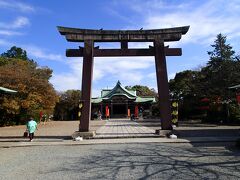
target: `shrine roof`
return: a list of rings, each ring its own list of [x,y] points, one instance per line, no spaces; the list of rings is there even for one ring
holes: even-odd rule
[[[102,102],[102,98],[92,98],[91,101],[91,103],[96,103],[97,104],[101,102]]]
[[[102,90],[101,97],[97,98],[93,98],[92,97],[91,102],[97,104],[103,102],[101,101],[106,101],[111,100],[112,97],[123,96],[128,97],[126,98],[134,102],[138,103],[142,103],[147,102],[152,103],[156,102],[155,97],[139,97],[136,95],[136,91],[128,90],[122,86],[120,82],[118,81],[116,85],[113,89],[109,90],[109,89]]]
[[[236,89],[240,88],[240,84],[238,85],[237,85],[229,87],[229,89]]]
[[[135,102],[139,103],[148,102],[152,102],[152,103],[156,102],[155,97],[137,97],[135,101]]]
[[[0,93],[4,93],[11,94],[17,93],[17,91],[10,89],[2,87],[0,87]]]
[[[103,99],[109,99],[113,97],[114,96],[118,96],[123,95],[127,97],[129,99],[136,99],[137,95],[136,97],[136,93],[133,93],[133,92],[126,89],[121,85],[120,81],[118,81],[116,85],[113,89],[102,96]]]

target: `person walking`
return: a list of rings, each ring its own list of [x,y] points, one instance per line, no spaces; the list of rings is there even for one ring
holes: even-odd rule
[[[100,110],[98,112],[98,120],[102,120],[102,114]]]
[[[26,127],[27,125],[27,130],[29,134],[29,138],[31,142],[32,141],[34,137],[34,133],[37,128],[37,124],[35,120],[34,120],[32,116],[27,123]]]

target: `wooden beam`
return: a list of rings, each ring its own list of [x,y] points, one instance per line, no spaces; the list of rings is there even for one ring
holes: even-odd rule
[[[156,29],[152,29],[128,30],[116,30],[90,29],[73,28],[67,27],[57,26],[57,28],[61,35],[71,34],[75,34],[94,35],[103,35],[101,34],[108,35],[116,35],[129,34],[133,35],[144,34],[157,34],[155,35],[163,34],[167,34],[172,33],[170,34],[177,33],[186,34],[189,29],[190,26],[174,27],[170,28]]]
[[[66,34],[65,37],[67,41],[72,42],[83,42],[90,39],[94,41],[95,42],[119,42],[123,41],[134,42],[154,42],[155,39],[159,38],[166,42],[178,41],[181,39],[182,35],[181,33],[170,33],[168,34],[162,34],[158,35],[154,34],[136,34],[138,35],[130,34],[115,34],[111,35],[105,34],[88,35],[84,34]]]
[[[182,49],[180,48],[167,48],[169,47],[165,48],[165,56],[181,56],[182,54]]]
[[[66,49],[66,56],[69,57],[83,57],[83,49],[81,48],[79,49]]]
[[[97,57],[107,57],[124,56],[154,56],[154,51],[150,49],[100,49],[98,50],[94,50],[94,56]]]
[[[62,27],[58,26],[58,30],[62,36],[63,34],[67,40],[71,42],[83,42],[86,40],[91,40],[95,42],[119,42],[123,41],[134,42],[154,42],[156,38],[157,39],[160,39],[164,41],[176,41],[180,40],[182,35],[186,34],[189,28],[189,26],[178,27],[161,29],[139,30],[105,30],[85,29]]]
[[[94,49],[93,52],[93,56],[96,57],[107,57],[124,56],[153,56],[155,55],[155,51],[154,48],[150,48],[148,49]],[[81,48],[79,49],[67,49],[66,52],[66,56],[69,57],[83,57],[83,49]],[[168,56],[181,56],[182,54],[182,49],[180,48],[170,48],[166,47],[165,50],[165,55]]]

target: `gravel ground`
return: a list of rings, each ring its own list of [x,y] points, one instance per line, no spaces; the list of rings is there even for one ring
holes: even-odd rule
[[[38,137],[47,137],[54,138],[67,136],[71,136],[74,132],[78,130],[79,125],[79,121],[51,121],[49,122],[38,124],[38,129],[35,134]],[[0,127],[0,138],[11,137],[22,137],[25,130],[26,130],[26,126],[22,125],[20,126]],[[93,120],[95,121],[90,121],[90,130],[95,130],[100,127],[106,123],[106,121],[101,121]]]
[[[66,146],[48,146],[32,147],[0,148],[0,178],[5,180],[12,179],[26,180],[27,179],[86,179],[192,179],[240,179],[240,151],[228,146],[206,146],[202,144],[195,144],[194,147],[189,144],[168,144],[145,143],[141,144],[116,144],[94,145]]]

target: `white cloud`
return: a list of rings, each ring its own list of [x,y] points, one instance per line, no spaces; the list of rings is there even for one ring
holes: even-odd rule
[[[170,73],[168,76],[168,80],[173,79],[174,79],[174,78],[176,74],[177,73]]]
[[[12,44],[12,43],[7,41],[3,39],[0,39],[0,45],[3,46],[11,46]]]
[[[119,80],[125,84],[131,84],[129,85],[137,84],[141,84],[142,80],[147,80],[152,81],[152,77],[148,76],[144,71],[154,65],[154,60],[150,58],[139,58],[134,57],[130,58],[94,58],[93,84],[95,84],[103,79],[107,79],[109,78],[116,81]],[[64,91],[68,89],[81,89],[82,73],[82,58],[71,58],[66,61],[66,65],[71,69],[68,73],[62,73],[58,74],[54,73],[51,81],[56,89],[60,91]],[[93,92],[93,97],[99,95],[96,88]]]
[[[156,79],[156,72],[151,72],[153,73],[150,73],[146,76],[151,79]]]
[[[239,10],[240,10],[240,0],[234,0],[230,2],[222,0],[213,0],[200,2],[198,1],[182,1],[177,3],[175,2],[153,0],[151,1],[136,1],[121,1],[120,4],[115,1],[114,8],[123,6],[123,3],[128,8],[136,12],[139,16],[136,24],[129,22],[129,25],[122,29],[138,29],[139,27],[143,27],[143,29],[155,29],[190,25],[189,33],[185,34],[179,42],[165,43],[171,47],[182,47],[183,44],[186,45],[193,43],[199,46],[199,52],[203,46],[208,46],[212,44],[218,33],[222,33],[227,36],[229,40],[239,39],[240,35],[239,31],[240,27],[240,23],[237,23],[240,18]],[[118,77],[123,79],[122,83],[129,82],[133,84],[140,81],[141,83],[150,84],[156,83],[155,67],[152,63],[153,68],[153,72],[147,75],[143,72],[146,70],[141,64],[143,62],[136,62],[131,65],[131,57],[127,62],[116,62],[110,60],[109,67],[111,64],[112,68],[105,66],[105,70],[98,67],[100,71],[106,71],[100,76],[102,78],[110,75],[112,79]],[[168,79],[174,78],[175,74],[180,71],[189,68],[191,69],[199,64],[203,64],[206,60],[199,57],[202,55],[196,54],[196,58],[192,57],[188,57],[191,61],[191,63],[184,63],[175,68],[170,68],[171,70],[168,74]],[[149,44],[139,43],[131,43],[128,47],[137,48],[145,47]],[[122,20],[127,18],[134,19],[133,16],[136,17],[136,14],[132,15],[129,17],[117,17],[118,13],[112,13],[112,15]],[[148,80],[144,81],[147,76]]]
[[[28,18],[24,17],[18,17],[12,22],[11,22],[6,23],[0,22],[0,35],[7,36],[23,35],[24,33],[13,30],[16,29],[22,28],[26,26],[30,25],[30,22]]]
[[[20,16],[22,17],[18,17],[12,22],[5,23],[1,22],[0,23],[0,28],[5,29],[15,29],[22,28],[26,26],[30,25],[30,22],[28,18],[26,17],[24,17]]]
[[[76,76],[77,74],[72,73],[68,73],[56,74],[53,72],[53,75],[50,81],[53,85],[56,90],[61,91],[65,91],[69,89],[81,89],[81,75],[79,71],[79,73],[80,77]]]
[[[120,76],[118,76],[120,80],[122,80],[123,83],[124,81],[124,84],[140,84],[144,76],[144,73],[139,71],[130,71],[128,72],[124,72],[120,74],[118,75]]]
[[[9,0],[0,0],[0,9],[3,8],[15,10],[26,13],[30,12],[34,12],[35,10],[33,6],[17,1]]]
[[[171,27],[191,25],[189,31],[180,42],[184,43],[210,44],[219,32],[227,35],[231,35],[235,34],[237,37],[240,28],[240,24],[235,22],[238,22],[240,17],[239,11],[235,9],[232,9],[232,14],[233,15],[229,16],[229,10],[233,5],[233,1],[230,6],[227,1],[217,1],[213,0],[208,2],[204,4],[199,6],[192,6],[187,9],[180,10],[176,8],[176,11],[174,12],[162,14],[153,13],[153,15],[148,16],[145,21],[145,27],[150,28],[162,28]],[[235,6],[239,6],[240,2],[235,0]]]
[[[34,59],[37,58],[35,59],[39,61],[44,60],[50,60],[60,62],[64,62],[66,58],[59,54],[51,53],[47,50],[43,48],[39,47],[35,45],[29,44],[20,44],[7,41],[3,39],[0,39],[0,45],[3,46],[8,47],[15,46],[20,47],[25,50],[27,51],[28,55],[29,56]],[[0,33],[1,35],[1,30]]]
[[[222,33],[225,35],[227,35],[229,40],[240,37],[239,32],[240,27],[240,23],[236,23],[240,20],[240,1],[238,0],[227,1],[223,0],[216,0],[194,1],[181,1],[181,2],[161,0],[142,1],[137,0],[127,1],[120,2],[121,5],[126,7],[138,14],[138,24],[136,25],[130,24],[129,29],[138,29],[139,27],[143,27],[143,29],[156,29],[190,25],[189,32],[185,35],[183,35],[182,40],[170,44],[174,47],[182,44],[193,43],[203,45],[208,45],[212,43],[215,38],[217,34]],[[116,2],[113,8],[120,6]],[[130,19],[131,17],[125,17]]]
[[[125,21],[125,22],[130,24],[137,25],[137,22],[136,22],[132,20],[130,20],[132,19],[123,15],[121,15],[123,14],[113,9],[106,7],[105,10],[112,16],[118,17],[116,18],[123,20],[121,21]]]
[[[117,57],[115,58],[96,58],[95,61],[94,68],[94,72],[97,71],[94,74],[94,80],[98,80],[102,78],[107,76],[114,77],[119,77],[121,80],[129,82],[130,81],[138,82],[142,79],[144,72],[140,73],[143,70],[145,70],[154,65],[154,60],[151,58],[135,57],[121,58]]]
[[[29,19],[25,17],[18,17],[10,26],[10,28],[15,28],[13,29],[17,28],[21,28],[30,24]]]
[[[70,58],[69,61],[66,62],[66,67],[67,65],[70,69],[70,71],[66,73],[58,73],[53,72],[53,75],[50,81],[54,86],[56,90],[61,91],[65,91],[69,89],[81,89],[82,73],[82,62],[80,58]]]
[[[99,80],[103,78],[105,74],[104,71],[101,70],[97,68],[94,68],[93,75],[93,81],[95,81]]]
[[[103,89],[97,89],[99,88],[94,89],[93,87],[92,92],[92,97],[100,97],[101,95],[101,90]]]
[[[128,1],[127,3],[130,8],[134,11],[138,12],[139,13],[145,12],[145,14],[150,14],[157,11],[160,12],[166,11],[171,11],[177,9],[185,9],[189,7],[189,4],[185,3],[180,4],[182,3],[177,4],[173,2],[169,1],[158,0],[144,1],[139,2],[139,0],[134,0],[136,1]]]
[[[21,47],[27,51],[29,55],[38,59],[45,60],[62,61],[63,61],[64,57],[62,55],[58,54],[50,53],[44,49],[36,46],[34,45],[20,45],[20,47]]]
[[[22,33],[14,31],[8,30],[0,30],[0,35],[9,36],[18,35],[22,35]]]

